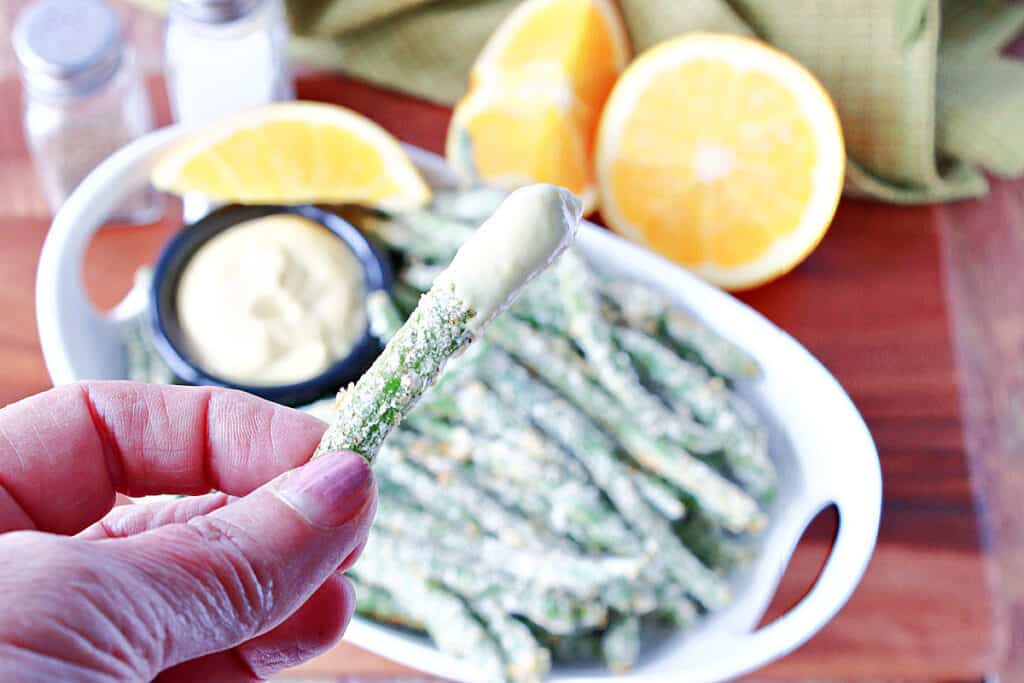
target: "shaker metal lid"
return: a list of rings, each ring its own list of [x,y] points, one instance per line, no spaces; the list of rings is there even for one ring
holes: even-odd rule
[[[261,4],[262,0],[171,0],[171,11],[185,16],[197,22],[216,24],[232,22],[249,14]]]
[[[121,38],[117,17],[107,6],[98,0],[40,0],[23,11],[16,22],[12,40],[26,86],[31,89],[55,95],[84,95],[104,84],[116,73],[122,58]]]

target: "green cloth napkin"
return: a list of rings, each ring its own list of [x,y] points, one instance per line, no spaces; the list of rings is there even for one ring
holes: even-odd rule
[[[696,0],[621,0],[620,4],[636,53],[664,39],[690,31],[705,30],[757,35],[794,56],[814,72],[834,98],[842,121],[850,160],[847,175],[847,192],[909,204],[982,195],[988,186],[980,167],[1004,176],[1024,172],[1024,65],[1000,56],[999,51],[1024,26],[1024,5],[992,0]],[[491,32],[519,0],[291,0],[288,4],[296,36],[293,45],[295,56],[312,64],[336,69],[440,103],[453,104],[466,89],[468,71]]]
[[[619,0],[636,53],[667,38],[697,30],[756,35],[797,58],[819,77],[834,99],[842,121],[848,153],[847,192],[894,202],[916,203],[984,195],[988,187],[982,168],[1001,176],[1024,173],[1024,63],[1001,57],[999,52],[1024,24],[1024,5],[995,0]],[[296,58],[314,65],[343,71],[358,77],[440,103],[452,104],[465,92],[469,69],[488,37],[520,0],[287,0]],[[145,5],[159,0],[135,0]]]

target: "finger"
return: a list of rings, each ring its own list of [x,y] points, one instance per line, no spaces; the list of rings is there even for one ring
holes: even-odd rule
[[[357,546],[342,562],[338,569],[339,572],[344,572],[351,568],[356,562],[364,550],[367,541],[365,540]]]
[[[100,540],[132,536],[170,524],[184,523],[220,508],[239,498],[218,492],[199,496],[193,496],[167,501],[137,503],[116,507],[102,519],[79,533],[75,537],[86,540]],[[354,565],[365,547],[364,541],[351,551],[338,567],[337,572],[345,572]]]
[[[138,503],[116,507],[102,519],[76,535],[76,538],[87,540],[100,540],[132,536],[170,524],[183,523],[222,507],[238,498],[217,492],[200,496],[194,496],[168,501]],[[364,549],[366,541],[357,546],[340,564],[337,571],[342,572],[346,571],[354,565]]]
[[[268,632],[294,613],[365,539],[376,506],[376,489],[366,461],[353,453],[330,453],[286,474],[242,499],[185,523],[165,526],[127,538],[96,543],[112,553],[112,564],[121,568],[134,587],[125,594],[162,630],[159,669],[230,648]]]
[[[330,576],[299,610],[274,629],[229,651],[215,653],[173,667],[156,678],[157,683],[192,683],[196,681],[243,682],[265,679],[283,670],[300,664],[324,652],[335,644],[343,634],[355,609],[355,593],[350,583],[338,572]]]
[[[148,502],[141,502],[115,507],[101,519],[75,536],[86,540],[98,540],[114,538],[122,538],[135,535],[170,524],[182,523],[220,508],[237,498],[220,492],[216,492],[199,496],[189,496],[177,499]]]
[[[355,610],[356,598],[352,585],[339,573],[334,573],[297,612],[269,632],[237,647],[236,651],[251,671],[266,679],[283,670],[300,664],[328,650],[341,638]]]
[[[165,671],[154,679],[154,683],[193,683],[199,681],[207,681],[219,683],[254,683],[264,680],[251,672],[234,650],[209,655],[177,665]]]
[[[2,482],[2,473],[0,473],[0,535],[6,531],[21,530],[31,530],[36,528],[36,524],[28,514],[5,488]]]
[[[197,494],[216,489],[243,496],[267,480],[309,459],[325,427],[322,422],[308,415],[240,392],[217,388],[135,384],[130,382],[90,382],[63,386],[23,400],[0,410],[0,531],[32,527],[57,533],[74,534],[103,516],[112,507],[115,491],[135,496],[157,493]],[[62,505],[52,504],[56,496]]]

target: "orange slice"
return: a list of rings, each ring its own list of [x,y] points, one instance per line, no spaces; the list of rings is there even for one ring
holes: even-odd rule
[[[713,284],[733,290],[753,287],[786,273],[804,259],[821,240],[833,216],[842,187],[845,158],[839,119],[827,93],[816,79],[794,60],[758,41],[728,35],[692,34],[664,42],[639,57],[620,78],[609,98],[600,123],[597,146],[597,175],[603,216],[614,230],[682,264]]]
[[[160,159],[151,174],[152,183],[159,189],[180,194],[195,192],[217,201],[259,204],[356,203],[394,209],[419,206],[430,200],[430,190],[395,138],[371,120],[342,107],[312,102],[291,102],[272,105],[225,119],[168,150]]]
[[[593,149],[600,112],[614,83],[630,59],[624,24],[610,0],[527,0],[509,15],[485,46],[472,70],[470,92],[456,105],[445,148],[450,162],[463,177],[482,180],[509,189],[532,182],[548,182],[565,186],[581,197],[588,212],[596,207],[596,190],[593,169]]]

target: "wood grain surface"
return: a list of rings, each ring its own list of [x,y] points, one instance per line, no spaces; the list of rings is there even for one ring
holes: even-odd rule
[[[1024,402],[1024,312],[1019,303],[1024,283],[1024,183],[996,182],[991,198],[941,207],[902,208],[844,199],[829,235],[808,261],[782,280],[741,297],[807,346],[839,379],[865,417],[881,454],[886,496],[879,547],[860,588],[840,615],[807,645],[756,675],[757,680],[929,681],[978,681],[986,671],[1003,671],[1003,682],[1024,681],[1024,530],[1019,513],[1024,487],[1024,430],[1019,416]],[[0,406],[50,386],[39,348],[34,317],[34,275],[49,219],[20,132],[20,89],[13,77],[7,22],[24,0],[7,0],[0,4],[0,309],[4,313],[0,327]],[[340,103],[367,114],[406,141],[440,152],[449,111],[335,76],[304,74],[299,80],[300,96]],[[105,309],[124,295],[136,266],[150,262],[177,225],[180,213],[172,201],[162,222],[151,227],[103,229],[89,248],[84,283],[94,301]],[[828,512],[817,519],[795,555],[766,622],[797,602],[819,571],[837,524]],[[295,674],[380,680],[418,678],[413,671],[344,644]],[[140,50],[143,66],[159,70],[161,22],[115,2],[125,30]],[[151,90],[162,121],[168,120],[161,82],[152,81]],[[989,532],[978,531],[986,518],[992,522]]]

